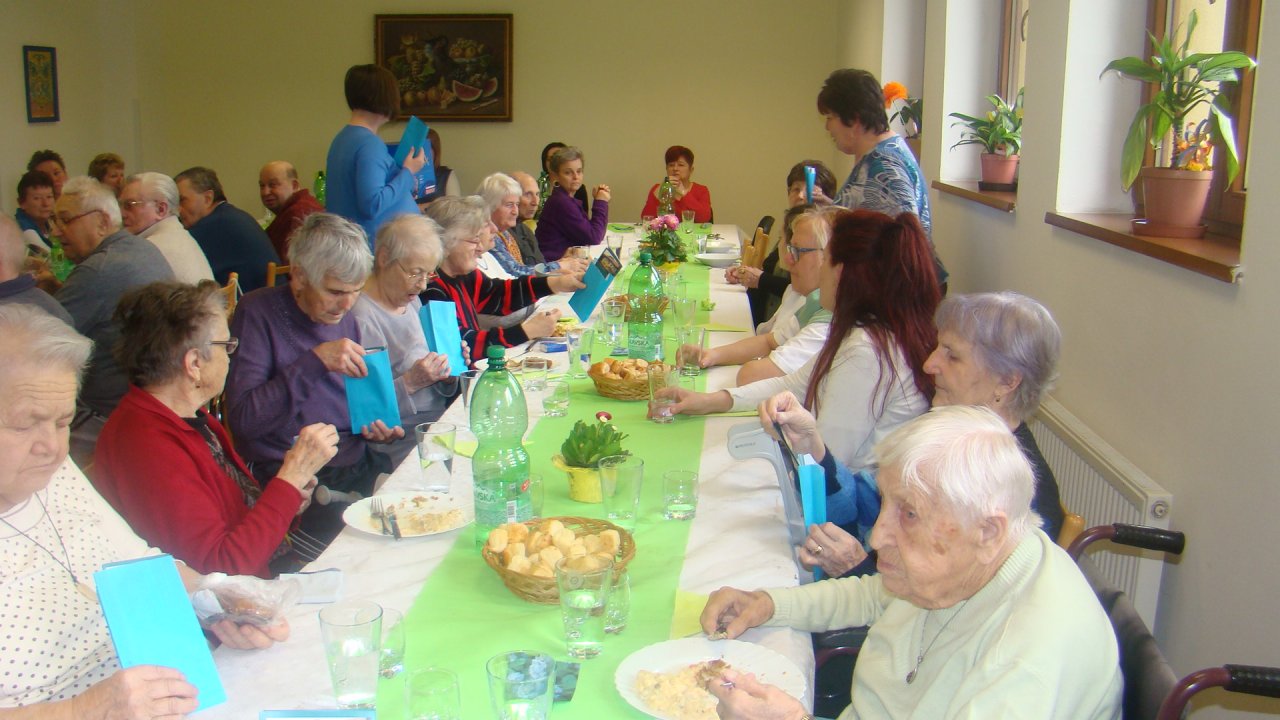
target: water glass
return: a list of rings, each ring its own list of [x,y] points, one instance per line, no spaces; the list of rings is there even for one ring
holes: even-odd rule
[[[565,557],[556,562],[555,572],[568,654],[573,659],[589,659],[598,656],[602,649],[604,640],[606,607],[609,594],[613,586],[613,559],[606,559],[603,566],[587,566],[583,563],[590,558],[582,557]]]
[[[672,520],[689,520],[695,516],[697,501],[697,490],[698,476],[696,472],[685,470],[667,470],[663,475],[664,518]]]
[[[470,404],[476,383],[482,373],[482,370],[468,370],[463,372],[459,376],[460,390],[465,418],[464,423],[469,426],[470,420]]]
[[[486,666],[494,717],[498,720],[545,720],[550,716],[555,673],[555,663],[551,656],[543,653],[515,651],[498,654],[488,660]]]
[[[570,401],[570,389],[567,382],[559,380],[545,382],[545,392],[542,399],[544,414],[549,417],[566,417]]]
[[[567,248],[563,256],[565,258],[590,260],[591,256],[589,247],[585,246],[572,246]]]
[[[432,667],[413,671],[407,676],[405,692],[405,717],[409,720],[462,720],[458,676],[450,670]]]
[[[622,342],[622,331],[625,321],[627,306],[627,301],[617,297],[607,299],[601,303],[601,310],[607,333],[611,354],[626,354],[626,349]]]
[[[616,455],[603,458],[598,463],[601,487],[602,503],[606,519],[630,531],[634,531],[636,524],[643,477],[644,461],[632,455]]]
[[[536,473],[530,473],[528,477],[530,501],[533,519],[542,518],[544,499],[545,501],[545,489],[542,476]]]
[[[692,226],[695,219],[695,212],[692,210],[682,210],[681,217],[682,222],[687,226]]]
[[[381,624],[382,628],[379,668],[379,673],[382,678],[395,678],[404,670],[405,638],[402,613],[397,610],[383,607]]]
[[[679,372],[677,366],[662,364],[650,364],[646,370],[648,378],[649,396],[648,418],[656,423],[665,424],[673,422],[676,417],[670,408],[678,401],[675,397],[667,396],[660,396],[660,391],[678,386]]]
[[[594,331],[588,328],[576,327],[567,331],[565,336],[568,347],[569,368],[570,376],[575,379],[582,379],[587,377],[587,370],[591,363],[591,352],[594,341]]]
[[[318,614],[326,657],[337,703],[341,708],[374,708],[379,674],[382,608],[377,604],[363,599],[336,603],[322,609]]]
[[[705,327],[689,325],[676,328],[678,353],[677,362],[680,374],[686,377],[695,377],[701,374],[702,370],[700,363],[702,355],[705,350],[707,332]]]
[[[606,603],[605,632],[611,634],[618,634],[626,627],[630,608],[630,590],[629,575],[625,569],[615,574],[614,583]]]
[[[446,493],[450,491],[451,485],[453,459],[455,454],[456,425],[446,422],[421,423],[415,427],[415,432],[421,468],[421,477],[423,485],[428,492]],[[443,469],[430,470],[431,466],[439,463]]]
[[[696,317],[698,302],[696,299],[687,297],[678,297],[672,299],[671,303],[673,319],[677,327],[682,327],[691,325]]]
[[[545,389],[552,362],[549,358],[533,356],[525,358],[521,364],[521,379],[525,392],[540,392]]]

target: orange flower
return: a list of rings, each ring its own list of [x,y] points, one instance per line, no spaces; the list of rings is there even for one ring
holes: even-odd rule
[[[884,101],[886,109],[890,107],[894,101],[907,99],[908,95],[906,87],[900,83],[891,81],[885,84],[883,88]]]

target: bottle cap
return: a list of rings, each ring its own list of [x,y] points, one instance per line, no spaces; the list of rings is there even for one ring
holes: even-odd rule
[[[491,345],[486,348],[486,358],[491,361],[496,360],[505,360],[505,348],[499,345]]]
[[[652,261],[652,254],[648,251],[642,251],[639,256],[639,261],[643,264],[650,264]]]

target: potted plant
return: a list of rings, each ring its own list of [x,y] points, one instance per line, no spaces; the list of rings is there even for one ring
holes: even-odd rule
[[[630,454],[622,449],[621,442],[628,436],[618,431],[612,423],[602,422],[591,424],[578,420],[562,445],[560,454],[553,456],[552,461],[557,468],[567,473],[569,480],[569,497],[577,502],[592,503],[601,501],[601,493],[598,464],[602,457]]]
[[[645,237],[640,244],[641,249],[647,250],[651,253],[654,266],[668,266],[687,261],[688,257],[683,243],[676,231],[680,226],[680,219],[674,215],[668,214],[655,217],[648,224]]]
[[[1160,41],[1148,32],[1154,54],[1148,59],[1132,56],[1114,60],[1103,69],[1102,75],[1114,70],[1121,76],[1154,84],[1151,100],[1137,109],[1122,148],[1121,166],[1123,187],[1128,190],[1140,176],[1145,217],[1133,221],[1135,234],[1201,237],[1206,229],[1201,221],[1212,177],[1208,148],[1210,139],[1226,159],[1228,184],[1238,175],[1239,164],[1228,100],[1221,93],[1221,83],[1238,83],[1240,71],[1255,68],[1255,61],[1237,50],[1211,53],[1189,52],[1191,38],[1198,21],[1194,9],[1188,16],[1185,34],[1179,44],[1177,31]],[[1157,149],[1157,166],[1143,166],[1147,145]],[[1207,118],[1199,123],[1187,121],[1190,115],[1202,105],[1207,106]]]
[[[902,105],[889,117],[890,123],[900,122],[905,134],[904,139],[918,161],[920,153],[920,138],[922,127],[922,98],[912,98],[908,96],[908,91],[902,84],[895,82],[888,82],[883,89],[886,110],[890,108],[894,102],[902,101]]]
[[[962,127],[962,137],[952,148],[971,144],[983,146],[985,152],[980,156],[982,184],[998,186],[1013,186],[1018,165],[1021,142],[1024,91],[1020,89],[1013,103],[1009,103],[996,94],[988,95],[986,99],[994,108],[982,118],[959,113],[952,113],[948,116],[958,120],[952,125]]]

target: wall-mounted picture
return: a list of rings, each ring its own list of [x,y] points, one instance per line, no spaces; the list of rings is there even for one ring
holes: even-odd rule
[[[401,120],[415,115],[427,121],[512,121],[512,14],[430,14],[426,15],[375,15],[375,63],[391,71],[397,78],[401,95]]]
[[[60,118],[57,79],[56,51],[54,47],[23,46],[23,61],[25,84],[27,117],[29,123],[57,122]]]

